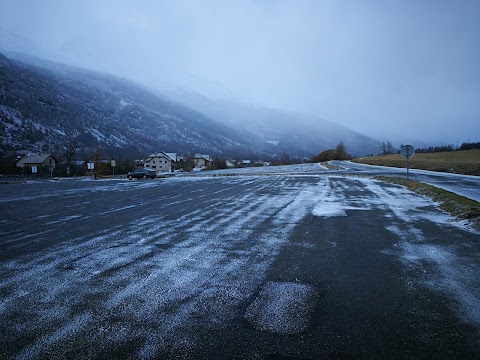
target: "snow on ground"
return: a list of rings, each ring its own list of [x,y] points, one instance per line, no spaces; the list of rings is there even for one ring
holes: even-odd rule
[[[9,276],[0,280],[0,289],[15,289],[8,298],[1,301],[0,312],[3,316],[20,307],[30,315],[17,324],[35,332],[36,324],[44,329],[52,329],[36,342],[24,350],[21,355],[27,358],[39,356],[41,350],[87,329],[95,322],[103,322],[88,311],[69,321],[65,321],[71,308],[81,308],[87,298],[106,294],[102,307],[108,313],[119,313],[132,319],[132,324],[106,322],[103,336],[114,342],[120,342],[129,333],[139,333],[147,339],[140,352],[141,357],[153,356],[160,350],[189,348],[197,341],[191,327],[192,321],[206,327],[217,326],[234,317],[240,304],[250,297],[264,281],[265,273],[281,248],[285,244],[296,223],[307,214],[306,203],[311,194],[303,186],[285,185],[292,179],[278,179],[278,188],[289,188],[289,193],[259,195],[247,192],[242,198],[229,201],[214,200],[209,206],[173,219],[163,217],[162,212],[151,210],[152,214],[128,224],[122,224],[89,238],[84,236],[60,244],[39,256],[23,258],[0,264],[2,273],[9,272]],[[256,312],[251,310],[252,320],[275,331],[297,332],[307,323],[310,312],[305,310],[300,317],[282,325],[275,323],[265,325],[265,320],[256,319]],[[252,184],[259,192],[269,187],[258,177],[216,179],[212,178],[169,180],[178,183],[196,181],[224,181],[232,185],[240,183],[248,188]],[[288,292],[302,294],[299,305],[309,302],[312,293],[302,286],[280,286]],[[124,187],[141,186],[160,186],[162,182],[145,182],[107,184],[114,191],[122,191]],[[215,198],[215,193],[204,193],[188,199],[179,199],[179,203],[197,201],[202,197]],[[256,230],[256,224],[273,220],[275,224],[259,234]],[[289,304],[286,296],[268,300],[260,299],[257,303],[271,302]],[[21,234],[15,239],[18,243],[30,234]],[[68,304],[66,309],[59,309],[58,303]],[[35,238],[41,241],[42,233],[36,233]],[[72,215],[69,220],[77,221],[77,215]],[[105,191],[95,186],[91,191]],[[229,192],[227,187],[216,192]],[[67,195],[72,195],[77,190],[69,190]],[[175,198],[167,204],[175,206]],[[276,287],[266,287],[267,293]],[[224,208],[222,212],[217,211],[218,207]],[[285,315],[294,316],[286,311]]]
[[[240,175],[253,174],[268,174],[289,173],[316,172],[321,171],[323,172],[328,170],[327,168],[318,163],[304,163],[302,164],[287,165],[275,166],[261,166],[257,167],[235,168],[209,171],[205,171],[205,175],[219,175],[236,174]]]
[[[318,193],[317,203],[312,210],[313,215],[326,217],[337,216],[347,216],[349,211],[367,211],[375,209],[386,210],[385,216],[395,223],[386,228],[400,238],[400,257],[406,266],[414,266],[420,269],[426,264],[433,264],[437,271],[424,285],[444,292],[455,298],[461,308],[460,312],[467,321],[480,325],[480,290],[476,285],[478,281],[476,274],[480,273],[480,269],[472,265],[467,265],[453,248],[447,248],[441,245],[429,244],[424,244],[425,236],[417,223],[424,221],[433,222],[440,226],[454,227],[476,233],[477,232],[469,227],[467,222],[456,220],[448,214],[440,212],[432,212],[429,208],[435,204],[425,197],[419,196],[400,186],[387,186],[378,181],[365,178],[357,178],[348,188],[352,190],[363,190],[353,199],[345,197],[344,193],[332,188],[331,183],[335,181],[335,177],[326,177],[322,192]]]
[[[21,120],[21,115],[18,111],[4,105],[0,105],[0,112],[2,113],[6,116],[10,118],[14,122],[17,127],[20,127],[23,123],[22,118]]]
[[[99,130],[94,128],[87,129],[96,139],[99,143],[103,142],[105,138],[105,134],[104,136]]]
[[[131,103],[125,100],[121,99],[119,103],[120,103],[121,108],[123,108],[127,106],[132,105]]]
[[[114,144],[120,147],[123,146],[128,145],[128,143],[124,136],[121,137],[123,138],[120,138],[114,135],[110,135],[110,139],[112,140]]]
[[[88,182],[92,184],[92,186],[87,188],[75,188],[62,191],[63,194],[69,196],[74,196],[83,193],[89,194],[99,192],[126,191],[134,189],[143,189],[152,187],[161,186],[160,181],[129,181],[125,179],[114,179],[105,181],[101,180],[92,180],[91,177],[85,177],[76,181]],[[37,200],[48,198],[52,196],[51,189],[46,187],[43,191],[38,191],[37,189],[33,189],[28,195],[26,191],[20,192],[13,192],[6,194],[0,199],[0,203],[12,202],[39,199]],[[38,184],[33,181],[27,184],[32,185]],[[55,181],[52,182],[52,188],[54,185]]]
[[[480,201],[480,177],[470,175],[454,174],[415,169],[410,169],[409,171],[412,180],[418,181],[424,183],[464,196],[477,201]],[[332,164],[342,167],[347,170],[351,170],[370,173],[378,172],[380,174],[391,173],[400,176],[406,176],[406,168],[401,168],[380,166],[357,163],[353,163],[349,161],[332,161]]]
[[[8,288],[8,295],[0,303],[0,313],[4,318],[21,309],[25,316],[15,323],[16,331],[28,337],[40,331],[43,335],[21,352],[21,358],[34,358],[61,341],[96,330],[91,345],[107,342],[121,345],[123,340],[133,335],[146,339],[137,354],[143,358],[155,357],[159,351],[186,350],[198,343],[194,327],[215,328],[238,316],[238,309],[253,297],[243,316],[256,328],[279,334],[296,334],[307,327],[317,295],[312,287],[303,283],[266,282],[266,273],[278,254],[302,219],[311,214],[322,217],[347,216],[353,211],[381,210],[392,223],[387,229],[399,237],[398,255],[405,264],[419,266],[426,262],[433,262],[440,271],[424,285],[448,293],[458,301],[466,318],[479,324],[479,295],[472,290],[478,269],[469,268],[452,249],[422,242],[426,236],[418,224],[423,221],[431,221],[440,226],[466,228],[447,215],[432,210],[432,202],[401,187],[365,178],[350,178],[331,176],[318,176],[318,181],[305,181],[302,174],[289,176],[179,177],[158,181],[92,182],[92,187],[64,190],[65,196],[91,195],[101,191],[151,190],[173,184],[179,191],[195,188],[196,182],[213,182],[224,185],[212,192],[192,191],[190,197],[158,193],[150,205],[148,213],[95,233],[91,232],[57,244],[44,253],[20,257],[0,264],[0,274],[9,274],[0,278],[0,290]],[[57,223],[51,221],[48,228],[33,235],[18,229],[9,234],[9,247],[19,246],[26,238],[39,242],[64,222],[85,220],[88,216],[69,213],[62,216]],[[202,201],[210,198],[206,205],[191,212],[168,218],[163,211],[165,206],[182,208],[182,204]],[[242,185],[246,190],[240,197],[229,196],[229,190]],[[116,211],[142,208],[142,203],[121,205]],[[45,193],[23,197],[28,199],[52,196],[50,188]],[[93,310],[84,305],[94,298],[99,309]],[[16,196],[1,201],[16,201],[23,196]],[[106,210],[95,215],[100,217],[114,210]],[[310,168],[318,171],[317,164],[309,164]],[[118,318],[130,321],[111,321]]]
[[[428,278],[424,280],[424,285],[436,291],[441,291],[453,297],[459,305],[459,312],[464,321],[480,327],[480,292],[478,289],[478,276],[479,270],[478,266],[464,263],[461,258],[454,249],[418,242],[404,241],[401,245],[402,254],[401,258],[405,265],[421,271],[427,271],[423,268],[428,264],[434,264],[435,272],[430,272]],[[410,234],[404,233],[400,235],[404,240],[408,238]]]
[[[54,132],[62,136],[66,136],[66,133],[63,131],[59,129],[53,129]]]
[[[310,286],[305,284],[289,283],[274,283],[270,282],[263,287],[259,295],[246,311],[245,318],[255,326],[261,330],[267,330],[275,333],[284,334],[294,334],[302,331],[307,327],[309,319],[314,307],[316,295],[315,290]]]
[[[335,191],[331,185],[330,177],[326,177],[324,182],[320,182],[319,185],[321,190],[317,195],[317,202],[312,211],[313,215],[325,217],[340,216],[347,216],[347,210],[369,210],[371,207],[365,207],[364,201],[360,201],[361,204],[354,204],[350,201],[346,202],[344,193]]]

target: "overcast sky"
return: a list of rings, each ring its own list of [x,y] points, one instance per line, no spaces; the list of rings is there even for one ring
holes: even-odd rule
[[[120,75],[160,88],[179,86],[190,87],[213,96],[230,96],[269,106],[285,108],[314,114],[383,140],[413,138],[449,143],[480,140],[480,0],[474,0],[304,0],[230,0],[186,0],[156,1],[86,0],[79,1],[51,0],[0,0],[0,46],[28,50],[38,55]]]

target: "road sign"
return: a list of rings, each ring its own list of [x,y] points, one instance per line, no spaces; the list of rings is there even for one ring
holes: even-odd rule
[[[403,157],[404,156],[406,159],[407,177],[407,181],[409,178],[409,160],[415,153],[415,149],[410,145],[402,145],[400,150]]]
[[[111,160],[111,167],[115,167],[116,165],[116,161],[115,160]]]
[[[410,158],[415,154],[415,150],[413,146],[409,145],[402,145],[401,148],[401,155],[408,159]]]

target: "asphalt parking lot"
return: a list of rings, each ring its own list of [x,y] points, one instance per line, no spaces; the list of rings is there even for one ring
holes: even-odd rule
[[[362,177],[321,174],[276,174],[257,176],[185,177],[149,180],[54,181],[0,186],[0,358],[106,358],[267,359],[271,358],[344,359],[469,359],[480,358],[480,235],[437,209],[432,202],[400,187]]]

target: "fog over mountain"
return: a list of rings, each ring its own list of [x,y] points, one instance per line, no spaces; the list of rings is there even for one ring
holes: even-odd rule
[[[480,2],[475,0],[452,1],[314,0],[245,1],[195,0],[129,2],[111,0],[74,2],[57,0],[38,1],[28,0],[3,0],[0,4],[0,49],[30,54],[58,62],[111,73],[162,91],[173,91],[180,87],[226,103],[248,103],[258,108],[283,109],[290,113],[303,113],[305,122],[327,120],[382,141],[389,140],[398,146],[401,142],[452,143],[467,141],[480,141],[480,23]]]
[[[167,92],[168,96],[182,102],[214,119],[219,120],[249,139],[255,139],[255,143],[266,151],[277,153],[289,153],[296,156],[309,157],[326,149],[331,149],[341,142],[345,143],[348,151],[353,155],[378,154],[380,147],[380,142],[343,126],[315,116],[261,106],[226,100],[215,100],[190,90],[183,89]]]
[[[245,104],[210,99],[199,93],[179,91],[163,94],[139,84],[107,74],[65,65],[18,53],[7,53],[8,57],[0,54],[0,151],[42,151],[60,154],[73,143],[78,147],[85,158],[96,149],[100,149],[106,154],[122,158],[142,157],[151,152],[162,150],[178,152],[183,155],[199,152],[218,156],[238,158],[242,157],[275,159],[287,154],[293,158],[308,158],[343,141],[352,154],[359,155],[378,152],[380,145],[378,141],[333,123],[301,114]]]
[[[221,123],[207,117],[195,110],[157,94],[142,86],[114,76],[55,63],[17,54],[22,61],[11,59],[0,54],[0,118],[1,150],[38,151],[54,152],[60,154],[71,144],[77,145],[84,156],[98,148],[122,158],[135,156],[144,157],[149,153],[163,149],[185,153],[195,151],[216,154],[243,154],[252,150],[252,144]]]

